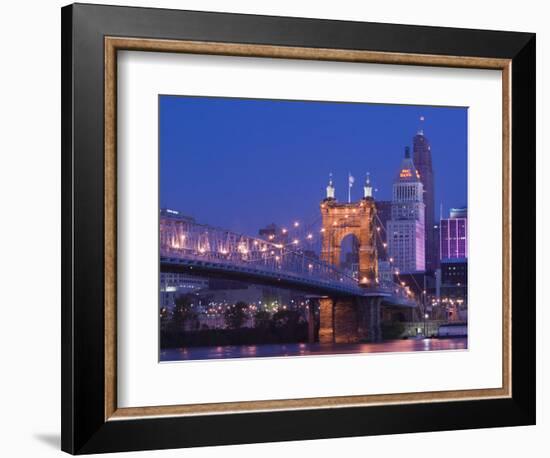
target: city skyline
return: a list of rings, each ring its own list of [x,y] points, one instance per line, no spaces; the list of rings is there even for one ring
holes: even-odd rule
[[[159,101],[160,117],[160,203],[162,207],[174,208],[204,223],[252,234],[271,222],[284,225],[299,217],[314,218],[328,180],[328,174],[332,173],[337,199],[342,202],[347,201],[349,172],[355,177],[351,200],[358,201],[361,197],[365,174],[370,172],[375,191],[374,200],[390,200],[393,180],[402,158],[403,146],[412,145],[414,136],[421,127],[432,146],[434,170],[436,170],[435,201],[445,200],[445,209],[467,205],[466,165],[467,127],[467,112],[466,108],[286,101],[161,96]],[[207,135],[207,125],[217,127]],[[205,171],[206,180],[196,171]],[[341,146],[337,148],[334,141],[338,138]]]
[[[437,348],[467,348],[467,263],[445,260],[442,271],[434,272],[434,202],[445,200],[448,207],[467,206],[467,108],[195,97],[159,96],[160,197],[159,242],[159,310],[161,361],[238,357],[307,355],[317,353],[388,351],[424,351]],[[450,338],[454,340],[438,341],[436,346],[414,344],[420,338]],[[462,244],[462,234],[455,237]]]

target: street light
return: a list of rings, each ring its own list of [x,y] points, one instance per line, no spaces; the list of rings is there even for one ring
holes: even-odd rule
[[[429,316],[426,312],[424,315],[424,336],[427,337],[427,324],[426,320],[427,320]]]

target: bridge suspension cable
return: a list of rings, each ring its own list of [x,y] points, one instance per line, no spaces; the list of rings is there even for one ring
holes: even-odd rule
[[[315,243],[321,241],[320,215],[305,224],[295,221],[290,230],[285,227],[281,228],[281,235],[294,237],[288,243],[251,236],[221,228],[198,223],[191,218],[164,216],[160,216],[160,251],[161,259],[170,259],[177,263],[207,263],[228,270],[251,269],[263,275],[290,275],[298,281],[304,281],[317,284],[321,282],[329,287],[338,289],[345,288],[354,294],[361,295],[366,291],[351,274],[325,261],[319,259],[316,254],[319,250],[313,249]],[[390,289],[393,294],[409,299],[408,290],[392,281]],[[380,282],[374,288],[383,289],[388,288]]]

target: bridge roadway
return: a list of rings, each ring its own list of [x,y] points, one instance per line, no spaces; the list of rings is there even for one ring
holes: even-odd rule
[[[293,272],[275,268],[269,265],[229,261],[222,259],[211,258],[207,256],[181,255],[173,256],[161,254],[160,263],[162,272],[176,272],[199,276],[217,277],[250,282],[272,286],[297,290],[319,297],[325,296],[345,298],[370,297],[381,297],[383,305],[415,308],[417,306],[416,302],[408,297],[393,284],[369,287],[362,287],[352,278],[342,274],[340,278],[334,278],[335,269],[331,270],[331,278],[326,278],[313,272]]]

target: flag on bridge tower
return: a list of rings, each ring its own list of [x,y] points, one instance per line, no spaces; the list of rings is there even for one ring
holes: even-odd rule
[[[351,174],[351,172],[348,172],[348,203],[351,203],[351,189],[353,185],[355,180],[354,178]]]

